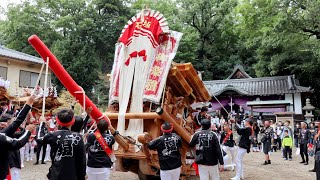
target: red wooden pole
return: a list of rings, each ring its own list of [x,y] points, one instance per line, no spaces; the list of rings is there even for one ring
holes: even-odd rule
[[[28,38],[29,42],[42,58],[46,63],[47,56],[48,58],[49,56],[49,66],[52,71],[57,77],[68,91],[77,99],[82,106],[84,105],[84,101],[83,94],[81,93],[75,93],[80,91],[82,91],[82,89],[72,78],[64,68],[59,61],[52,53],[45,44],[41,41],[39,37],[35,35],[33,35]],[[101,119],[105,119],[106,120],[111,124],[110,119],[105,116],[103,116],[102,112],[98,109],[92,101],[86,96],[85,98],[85,102],[86,108],[91,107],[93,108],[92,113],[90,114],[92,118],[98,121]]]

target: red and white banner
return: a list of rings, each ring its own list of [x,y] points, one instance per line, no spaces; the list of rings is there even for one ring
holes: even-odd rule
[[[155,57],[153,61],[149,70],[148,77],[146,84],[146,86],[144,92],[144,100],[149,101],[156,103],[160,103],[161,95],[163,91],[171,65],[172,62],[175,56],[181,39],[183,34],[179,32],[174,31],[170,31],[170,34],[167,34],[163,36],[160,40],[160,45],[157,47]]]
[[[127,71],[135,68],[135,64],[139,65],[141,56],[144,63],[148,69],[150,64],[153,59],[154,59],[155,49],[159,46],[160,42],[160,37],[164,34],[168,34],[170,31],[165,17],[160,12],[152,10],[143,10],[143,11],[130,19],[123,29],[119,38],[119,42],[116,44],[114,62],[111,75],[111,80],[109,96],[109,104],[112,104],[114,102],[119,102],[123,93],[121,93],[120,86],[122,86],[123,82],[127,82],[126,86],[131,90],[132,82],[132,72],[127,75]],[[123,92],[126,94],[131,92]],[[129,62],[134,61],[131,63]]]
[[[119,38],[119,42],[116,46],[115,56],[113,68],[111,75],[110,98],[109,103],[119,102],[119,112],[117,128],[120,134],[124,134],[136,139],[139,134],[143,133],[143,120],[130,120],[127,129],[125,125],[125,114],[128,110],[132,113],[143,113],[143,95],[148,77],[149,70],[154,59],[157,49],[160,45],[160,41],[162,36],[170,33],[166,19],[160,12],[152,10],[143,10],[135,16],[131,18],[125,26]],[[117,145],[115,144],[114,148],[117,149]]]
[[[115,54],[114,61],[112,69],[110,81],[109,100],[109,104],[111,104],[114,102],[118,102],[119,98],[119,78],[121,66],[123,61],[122,56],[123,58],[124,49],[125,47],[123,43],[117,43],[115,46]]]

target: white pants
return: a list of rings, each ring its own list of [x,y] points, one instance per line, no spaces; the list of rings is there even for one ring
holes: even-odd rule
[[[231,163],[232,164],[228,164],[229,159],[230,159],[228,155],[227,155],[223,157],[224,163],[224,169],[227,170],[228,169],[233,170],[235,166],[235,164]]]
[[[258,147],[252,147],[252,151],[255,152],[259,152],[260,151]]]
[[[11,168],[10,170],[11,180],[20,180],[20,169],[16,168]]]
[[[169,170],[160,170],[160,176],[161,180],[179,180],[181,171],[181,168],[180,167],[175,169]]]
[[[86,173],[87,171],[88,179],[86,180],[109,180],[110,172],[110,168],[95,168],[87,167]]]
[[[45,161],[51,161],[50,156],[51,147],[48,143],[47,145],[46,152]]]
[[[234,146],[235,147],[222,146],[222,148],[227,154],[231,155],[231,164],[235,164],[236,158],[235,160],[236,156],[236,149],[238,149]],[[229,150],[230,153],[228,153]]]
[[[26,149],[26,145],[21,148],[20,149],[20,155],[21,163],[21,167],[24,163],[24,161]]]
[[[199,163],[198,167],[199,171],[200,180],[220,180],[219,170],[218,165],[212,166],[200,165]]]
[[[244,168],[243,161],[244,156],[247,152],[247,150],[243,148],[239,147],[237,156],[236,165],[236,176],[240,178],[241,176],[242,178],[244,174],[243,171]]]
[[[31,144],[34,142],[28,142],[25,147],[26,153],[26,157],[27,161],[31,160],[32,162],[34,155],[34,146]],[[21,158],[21,162],[24,162],[22,160]]]

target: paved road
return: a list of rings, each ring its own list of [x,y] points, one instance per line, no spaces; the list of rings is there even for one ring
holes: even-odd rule
[[[313,158],[308,166],[303,165],[299,163],[301,157],[293,155],[293,161],[286,161],[281,158],[281,153],[279,152],[272,154],[272,165],[262,166],[264,156],[263,153],[252,153],[245,155],[245,167],[244,171],[246,180],[315,180],[315,173],[310,173],[307,171],[313,167]],[[25,162],[25,167],[22,171],[22,180],[46,180],[46,174],[48,170],[50,162],[46,165],[33,165],[29,162]],[[136,180],[139,178],[135,174],[128,172],[125,173],[121,172],[112,172],[111,176],[111,180]],[[236,172],[226,171],[221,174],[221,180],[227,180],[234,176]]]

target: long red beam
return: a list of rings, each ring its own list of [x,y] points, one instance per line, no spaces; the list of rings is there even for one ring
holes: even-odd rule
[[[68,91],[77,99],[82,106],[84,105],[84,101],[83,94],[81,93],[75,93],[81,91],[82,93],[82,88],[76,83],[64,68],[59,61],[48,48],[40,39],[37,35],[33,35],[28,38],[29,42],[42,58],[46,63],[47,57],[49,57],[49,66],[52,71],[57,77]],[[107,120],[110,125],[110,121],[108,117],[104,116],[103,115],[102,113],[90,99],[86,96],[85,98],[85,102],[86,108],[91,107],[93,108],[92,113],[90,114],[93,119],[98,120],[103,119]]]

